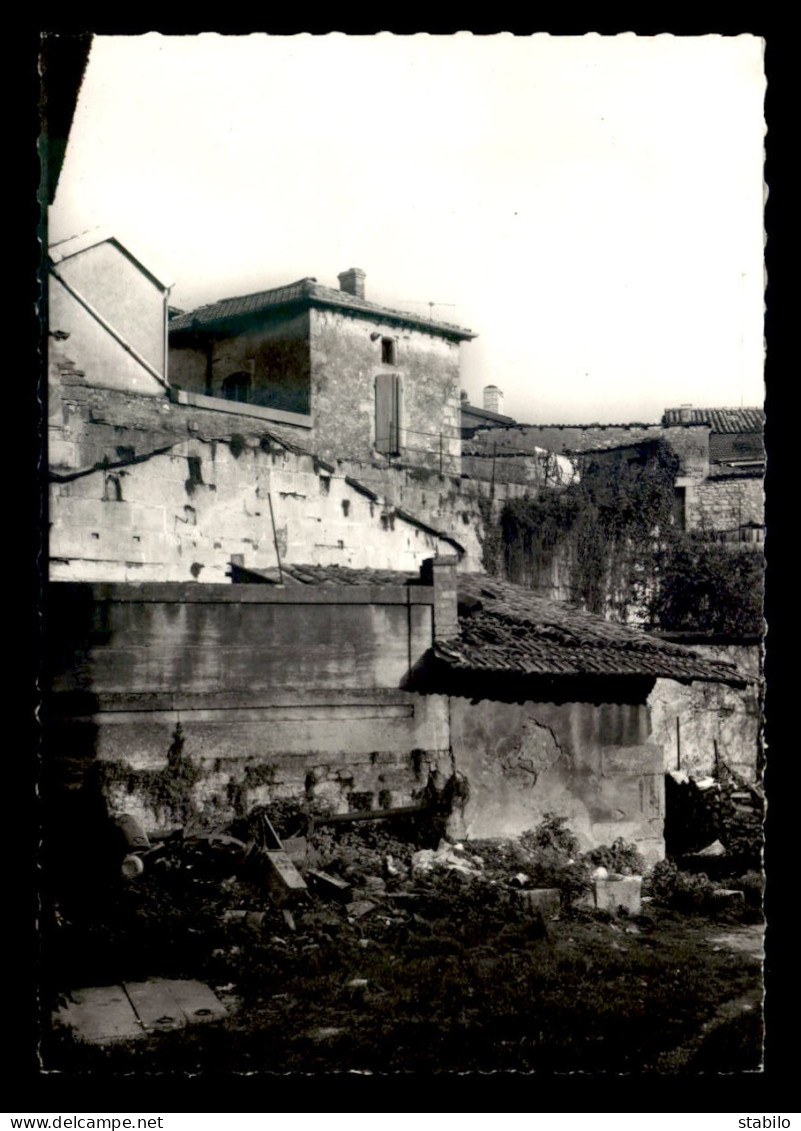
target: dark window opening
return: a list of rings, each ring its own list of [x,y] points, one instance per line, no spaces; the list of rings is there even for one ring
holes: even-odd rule
[[[396,364],[397,350],[397,344],[395,340],[391,338],[382,338],[381,346],[382,352],[382,364],[390,365],[394,366]]]
[[[248,373],[239,371],[229,375],[222,383],[223,394],[226,399],[243,403],[247,403],[250,399],[251,379]]]

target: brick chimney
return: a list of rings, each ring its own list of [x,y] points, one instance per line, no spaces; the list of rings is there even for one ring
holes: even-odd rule
[[[365,280],[366,276],[364,271],[358,268],[351,268],[346,271],[338,275],[339,282],[341,290],[357,297],[361,298],[365,298]]]
[[[459,635],[456,569],[458,559],[455,554],[426,559],[421,566],[421,580],[424,584],[434,586],[434,641],[452,640]]]

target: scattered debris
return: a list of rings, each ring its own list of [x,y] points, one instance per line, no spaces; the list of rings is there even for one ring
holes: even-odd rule
[[[314,870],[308,870],[306,874],[310,886],[315,893],[332,900],[342,903],[350,903],[352,896],[352,885],[336,876]]]
[[[720,840],[715,840],[709,845],[695,853],[694,855],[700,857],[715,857],[725,855],[726,849]]]
[[[452,845],[443,839],[436,850],[424,849],[414,853],[412,857],[412,876],[419,876],[426,875],[436,868],[445,868],[459,872],[465,875],[478,875],[482,866],[481,858],[469,855],[461,843]]]

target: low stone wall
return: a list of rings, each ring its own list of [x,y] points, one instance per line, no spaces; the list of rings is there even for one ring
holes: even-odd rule
[[[439,696],[422,697],[403,691],[404,676],[431,644],[433,592],[425,586],[271,591],[267,586],[94,586],[57,584],[50,587],[53,682],[45,744],[50,787],[62,792],[98,783],[108,805],[137,817],[148,832],[165,832],[182,825],[215,826],[261,802],[289,797],[335,811],[408,805],[420,800],[432,775],[441,783],[450,775],[447,701]]]

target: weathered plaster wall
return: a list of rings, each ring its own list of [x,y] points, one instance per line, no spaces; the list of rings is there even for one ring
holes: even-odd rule
[[[450,773],[446,701],[438,696],[418,697],[398,687],[409,667],[431,643],[431,591],[424,588],[277,592],[258,586],[53,586],[51,609],[59,640],[69,642],[57,658],[48,745],[56,788],[81,784],[96,764],[110,805],[139,817],[149,831],[163,831],[190,820],[209,827],[268,800],[287,797],[309,801],[331,811],[410,804],[420,799],[433,772],[443,781]]]
[[[261,314],[257,324],[244,322],[236,334],[214,336],[210,342],[211,362],[211,388],[207,384],[207,361],[205,348],[190,343],[184,334],[175,339],[170,345],[170,382],[187,390],[222,397],[224,379],[237,372],[248,372],[252,382],[249,403],[304,414],[310,411],[309,313],[304,312],[291,317],[277,319]]]
[[[57,332],[68,335],[67,346],[70,356],[81,359],[79,367],[89,382],[95,386],[157,396],[164,395],[164,385],[136,360],[68,291],[52,274],[49,278],[49,328],[51,335]],[[104,306],[102,289],[98,292],[98,280],[92,289],[86,286],[86,298],[121,335],[142,354],[158,373],[163,375],[164,309],[162,294],[149,283],[150,292],[141,296],[141,318],[133,317],[131,323],[121,315],[130,315],[130,311],[109,310]],[[59,265],[59,269],[67,277],[71,260]],[[161,333],[161,354],[153,343]]]
[[[655,739],[664,749],[666,772],[680,768],[697,777],[707,777],[715,771],[715,743],[720,757],[747,780],[756,781],[760,773],[761,693],[761,645],[705,645],[692,643],[693,649],[709,657],[735,663],[740,671],[755,681],[743,690],[716,684],[693,684],[686,686],[667,680],[658,680],[649,698]]]
[[[514,836],[537,825],[548,811],[566,817],[584,849],[623,837],[634,842],[649,863],[663,857],[664,782],[662,750],[651,731],[648,709],[641,705],[570,703],[562,705],[527,702],[522,704],[450,699],[451,739],[455,769],[469,779],[470,795],[462,818],[454,822],[454,832],[471,837]]]
[[[113,243],[106,241],[63,260],[56,265],[56,270],[73,287],[155,368],[163,374],[164,362],[166,309],[165,304],[165,289],[159,285]],[[69,325],[60,327],[53,320],[51,307],[50,329],[71,329]],[[63,294],[63,286],[56,289]],[[82,356],[82,364],[89,360]]]
[[[748,524],[762,525],[764,521],[764,484],[761,476],[743,476],[734,474],[729,476],[717,475],[687,489],[685,508],[687,529],[736,533],[741,525]]]
[[[375,440],[375,378],[379,373],[396,372],[402,376],[403,398],[401,441],[403,463],[440,469],[440,439],[442,435],[442,471],[459,474],[461,444],[460,433],[459,344],[436,335],[353,316],[333,310],[312,310],[311,315],[312,412],[314,419],[314,443],[318,453],[326,458],[369,459]],[[381,337],[397,341],[396,366],[382,365]]]

